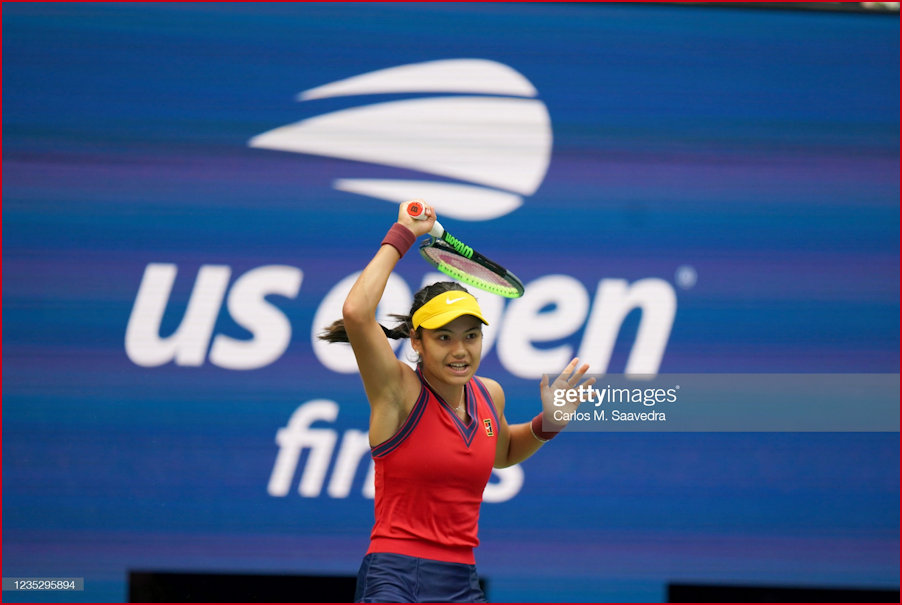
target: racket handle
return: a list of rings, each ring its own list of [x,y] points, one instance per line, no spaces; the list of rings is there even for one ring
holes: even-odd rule
[[[423,220],[426,218],[425,213],[425,205],[417,201],[412,201],[407,205],[407,209],[408,215],[417,220]]]
[[[427,217],[425,213],[425,205],[415,201],[408,204],[407,209],[408,215],[412,217],[415,220],[426,220]],[[429,234],[437,238],[441,238],[445,231],[441,224],[436,220]]]

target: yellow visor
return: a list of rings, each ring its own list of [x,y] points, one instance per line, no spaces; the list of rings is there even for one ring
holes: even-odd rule
[[[453,290],[437,295],[413,313],[412,322],[414,329],[422,327],[429,329],[436,329],[463,315],[472,315],[488,326],[488,322],[483,316],[480,308],[475,298],[468,293],[458,290]]]

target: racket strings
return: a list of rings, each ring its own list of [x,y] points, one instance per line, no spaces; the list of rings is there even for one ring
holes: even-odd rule
[[[421,247],[421,252],[425,259],[442,272],[462,282],[499,295],[510,298],[522,295],[522,285],[518,289],[519,281],[515,277],[507,275],[501,275],[490,269],[453,251],[434,245]]]

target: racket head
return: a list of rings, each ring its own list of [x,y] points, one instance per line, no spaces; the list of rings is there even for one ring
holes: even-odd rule
[[[510,272],[495,263],[481,262],[478,255],[471,259],[464,256],[444,241],[435,238],[431,238],[422,243],[419,248],[421,256],[430,264],[443,273],[461,282],[492,293],[508,298],[518,298],[524,294],[524,286],[522,281]]]

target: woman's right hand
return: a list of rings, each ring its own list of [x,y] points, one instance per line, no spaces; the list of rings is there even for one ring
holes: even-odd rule
[[[429,233],[437,219],[434,209],[422,199],[414,199],[403,202],[400,206],[398,218],[397,222],[409,229],[418,237]],[[407,206],[415,202],[423,205],[425,218],[419,220],[415,219],[409,215]]]

